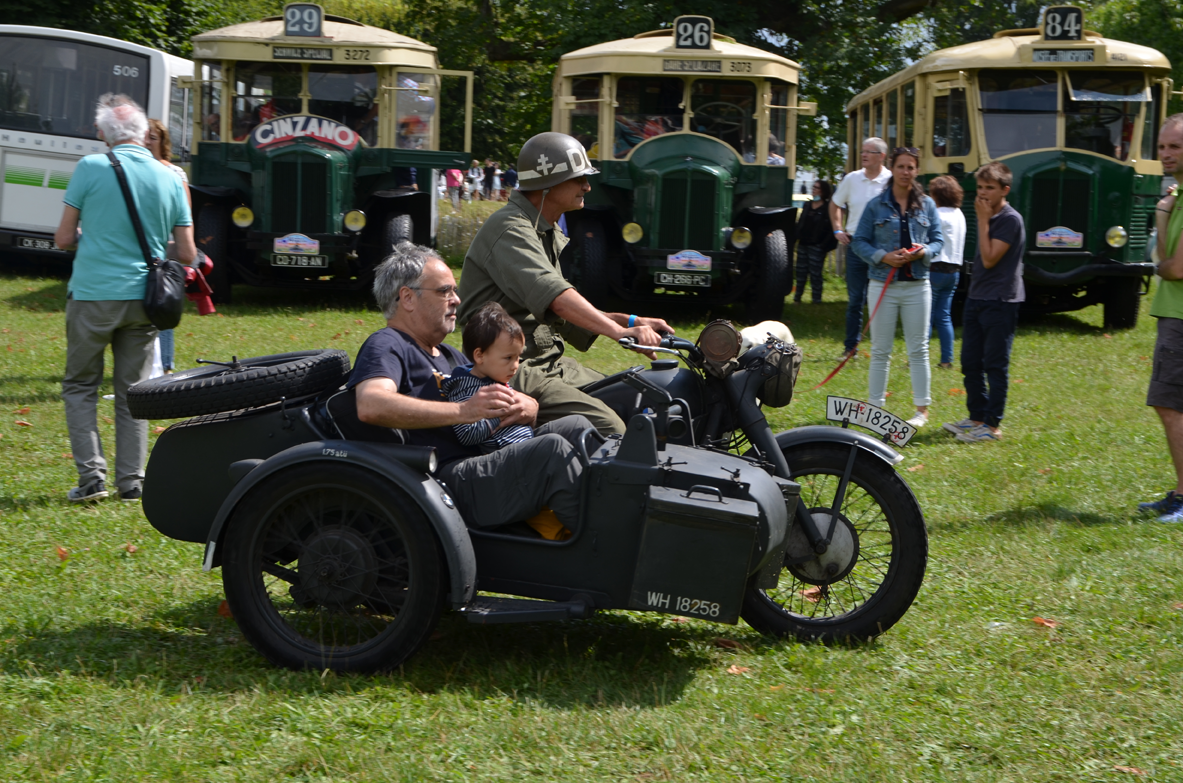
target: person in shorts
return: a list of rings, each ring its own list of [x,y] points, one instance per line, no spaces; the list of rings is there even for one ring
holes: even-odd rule
[[[971,443],[999,441],[1002,436],[1000,427],[1007,399],[1009,363],[1021,303],[1025,300],[1022,257],[1025,244],[1025,228],[1023,218],[1007,201],[1013,179],[1012,171],[1002,162],[992,161],[979,168],[975,174],[976,186],[975,208],[978,240],[964,313],[961,360],[969,416],[965,419],[942,426],[961,441]]]
[[[1157,250],[1159,261],[1157,272],[1160,280],[1149,314],[1157,319],[1157,336],[1153,360],[1153,368],[1147,396],[1147,405],[1154,407],[1162,422],[1175,472],[1176,484],[1163,499],[1139,504],[1139,511],[1155,514],[1160,522],[1183,522],[1183,244],[1179,241],[1183,233],[1183,209],[1174,190],[1156,205]],[[1183,159],[1183,114],[1176,114],[1169,117],[1161,128],[1158,143],[1159,158],[1167,175],[1180,176],[1180,164]]]

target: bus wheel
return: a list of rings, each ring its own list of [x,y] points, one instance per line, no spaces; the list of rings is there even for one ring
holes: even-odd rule
[[[609,273],[606,242],[603,231],[599,223],[593,220],[579,222],[575,230],[581,254],[579,262],[579,281],[578,290],[591,304],[603,310],[611,293],[611,289],[608,278]]]
[[[195,228],[195,236],[197,247],[209,257],[213,264],[213,271],[206,280],[212,289],[212,301],[217,304],[229,304],[232,300],[232,291],[230,281],[230,266],[231,262],[228,250],[229,215],[226,206],[215,204],[207,204],[201,208],[197,216]]]
[[[777,229],[766,234],[759,239],[758,256],[759,269],[755,289],[748,297],[746,312],[748,320],[753,323],[769,320],[780,321],[783,315],[784,301],[790,289],[792,269],[788,254],[786,239],[783,230]]]
[[[1136,326],[1139,313],[1141,278],[1137,277],[1122,277],[1124,278],[1107,279],[1104,284],[1106,289],[1103,305],[1104,313],[1104,327],[1114,329],[1130,329]]]

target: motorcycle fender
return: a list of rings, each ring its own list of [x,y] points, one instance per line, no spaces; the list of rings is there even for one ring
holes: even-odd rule
[[[254,466],[242,464],[241,469],[248,470],[225,499],[211,527],[206,547],[203,569],[208,571],[222,562],[218,549],[224,537],[226,524],[238,503],[257,485],[270,476],[295,464],[309,462],[343,461],[374,472],[378,477],[391,481],[413,498],[430,521],[438,537],[446,559],[450,578],[450,598],[453,608],[458,609],[468,603],[475,594],[476,576],[476,559],[467,527],[444,486],[431,476],[413,469],[386,452],[383,444],[340,440],[324,440],[304,443],[278,453]]]
[[[889,445],[871,436],[856,430],[824,425],[810,425],[782,432],[776,435],[777,445],[783,450],[787,448],[810,443],[824,442],[856,445],[882,459],[890,465],[895,465],[903,460],[903,456]]]

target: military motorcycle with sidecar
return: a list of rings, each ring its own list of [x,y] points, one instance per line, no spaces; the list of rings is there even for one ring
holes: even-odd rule
[[[367,672],[396,668],[424,644],[446,606],[481,624],[589,618],[597,610],[642,610],[735,624],[741,618],[763,634],[826,642],[871,639],[901,619],[919,591],[927,563],[927,537],[921,508],[894,466],[903,458],[889,443],[904,444],[912,433],[905,423],[877,409],[836,406],[844,426],[806,425],[774,435],[761,409],[789,404],[802,355],[783,324],[763,324],[740,332],[724,320],[707,325],[696,342],[666,335],[657,351],[670,356],[607,377],[585,388],[616,410],[628,424],[626,434],[605,439],[589,428],[578,441],[583,471],[581,521],[566,541],[545,540],[521,522],[494,529],[469,529],[436,472],[435,450],[402,442],[401,432],[360,424],[349,392],[341,390],[350,362],[342,351],[309,351],[214,363],[143,382],[129,390],[129,405],[136,418],[188,418],[163,431],[152,451],[144,481],[143,513],[166,537],[205,544],[204,570],[221,567],[228,604],[245,637],[269,660],[285,667]],[[872,410],[879,439],[845,426],[866,421]],[[199,494],[191,491],[195,466],[204,466]]]

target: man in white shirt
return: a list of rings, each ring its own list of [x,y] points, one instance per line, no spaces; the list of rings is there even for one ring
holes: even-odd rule
[[[862,316],[868,284],[868,264],[856,255],[849,246],[867,203],[882,192],[892,173],[883,165],[887,155],[887,144],[879,137],[870,137],[863,142],[860,157],[863,168],[848,174],[841,180],[832,198],[830,206],[830,219],[836,236],[840,244],[839,252],[845,252],[848,299],[844,356],[856,356],[862,328]]]

